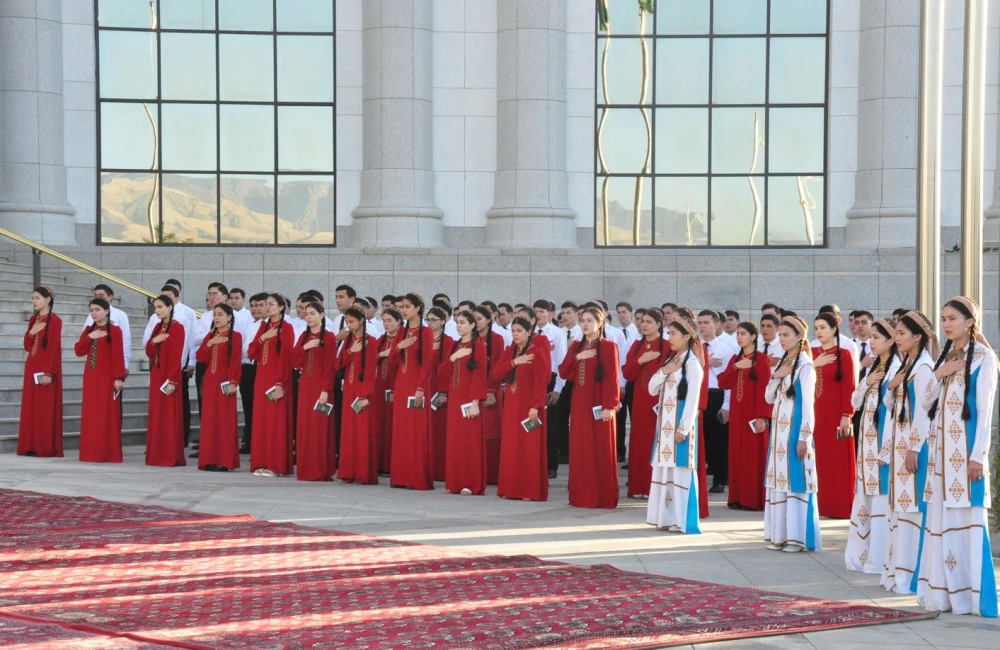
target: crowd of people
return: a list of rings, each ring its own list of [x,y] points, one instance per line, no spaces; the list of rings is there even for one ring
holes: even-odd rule
[[[200,424],[192,455],[203,471],[239,470],[244,453],[255,476],[374,485],[387,476],[390,487],[429,491],[440,481],[448,493],[483,496],[491,484],[503,498],[544,501],[561,465],[568,464],[568,503],[581,508],[615,508],[620,501],[619,466],[627,471],[626,497],[648,500],[646,522],[668,532],[696,534],[708,512],[708,493],[724,493],[731,509],[763,511],[766,548],[789,553],[823,548],[819,517],[850,519],[847,568],[877,575],[888,590],[915,594],[928,609],[997,616],[997,597],[988,532],[990,423],[997,383],[997,359],[980,332],[981,309],[965,296],[948,300],[939,317],[947,340],[940,351],[930,317],[902,308],[884,320],[863,309],[849,313],[846,328],[837,305],[824,305],[811,323],[774,303],[763,304],[757,322],[731,310],[694,310],[671,303],[637,310],[625,302],[556,303],[541,298],[529,304],[453,302],[445,294],[363,297],[347,284],[335,288],[336,317],[328,317],[323,294],[309,289],[292,300],[278,293],[252,294],[212,282],[201,317],[183,303],[181,282],[170,278],[161,289],[142,339],[150,369],[146,464],[169,467],[185,465],[191,436],[190,378],[194,376]],[[131,337],[126,314],[111,306],[113,289],[97,285],[87,321],[73,349],[84,358],[80,461],[122,462],[122,392],[128,378]],[[18,454],[62,457],[62,328],[50,289],[37,287],[25,338],[26,362]],[[237,400],[241,398],[245,422],[240,439]]]

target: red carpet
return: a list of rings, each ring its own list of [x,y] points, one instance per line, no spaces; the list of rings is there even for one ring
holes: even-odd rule
[[[237,517],[221,517],[150,507],[0,490],[0,646],[7,648],[368,648],[641,648],[763,636],[929,618],[933,615],[798,597],[750,589],[619,571],[607,566],[577,566],[544,561],[530,556],[483,556],[457,550]]]

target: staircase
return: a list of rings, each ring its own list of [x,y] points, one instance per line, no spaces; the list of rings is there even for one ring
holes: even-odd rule
[[[30,298],[33,287],[32,266],[15,263],[0,255],[0,277],[4,278],[0,290],[0,453],[15,453],[17,444],[25,355],[23,338],[31,312]],[[75,357],[73,349],[88,315],[88,304],[92,297],[92,286],[102,281],[99,277],[75,270],[43,270],[42,282],[55,293],[55,311],[63,321],[62,349],[63,365],[64,448],[78,449],[82,404],[82,378],[85,358]],[[142,344],[142,336],[148,317],[142,308],[119,305],[115,304],[128,315],[132,334],[132,356],[128,376],[123,393],[123,445],[144,445],[147,425],[149,379],[148,364]],[[192,439],[196,439],[199,423],[195,388],[193,379],[190,383],[192,411]]]

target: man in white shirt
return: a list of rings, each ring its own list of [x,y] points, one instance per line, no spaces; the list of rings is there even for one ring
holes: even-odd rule
[[[566,450],[559,446],[562,440],[558,426],[562,426],[561,418],[556,425],[556,416],[561,417],[563,404],[561,396],[566,390],[566,382],[558,376],[558,367],[565,358],[567,351],[567,339],[563,330],[551,321],[554,305],[549,301],[541,299],[533,302],[533,310],[535,314],[537,331],[548,339],[551,352],[551,372],[546,403],[548,407],[550,425],[548,431],[547,444],[548,452],[548,470],[550,478],[556,478],[558,469],[560,452]]]
[[[485,307],[490,311],[491,317],[491,331],[500,335],[504,342],[504,348],[505,348],[512,344],[512,334],[497,323],[497,317],[499,309],[495,303],[491,301],[484,301],[481,305]]]
[[[778,316],[773,314],[766,314],[761,317],[760,330],[760,334],[758,338],[758,349],[769,357],[770,364],[773,369],[778,364],[784,355],[784,352],[777,337],[777,328],[780,322]]]
[[[728,316],[726,310],[716,310],[717,318],[716,337],[723,343],[729,347],[734,354],[738,354],[740,350],[736,340],[735,334],[730,334],[726,328],[726,324]],[[739,316],[737,312],[737,325]]]
[[[132,342],[129,319],[125,312],[114,306],[113,302],[114,298],[114,291],[109,285],[103,284],[99,284],[94,287],[93,292],[94,298],[106,300],[111,306],[109,317],[111,324],[116,325],[121,331],[122,337],[124,361],[126,378],[129,372],[132,347]],[[94,322],[92,317],[88,315],[84,325],[83,329],[90,327]]]
[[[514,316],[514,308],[508,303],[500,303],[498,306],[497,323],[506,330],[510,331],[510,326]]]
[[[616,314],[627,343],[630,349],[632,344],[640,338],[638,329],[634,322],[633,315],[634,311],[631,304],[623,301],[616,304]]]
[[[704,426],[706,449],[706,460],[714,481],[709,493],[722,493],[728,483],[728,433],[730,392],[719,388],[718,377],[726,368],[733,355],[731,349],[716,337],[716,330],[719,324],[718,313],[712,310],[704,310],[698,314],[698,330],[708,349],[709,394]]]
[[[839,337],[840,347],[849,351],[854,359],[858,360],[859,349],[851,337],[846,335],[841,330]],[[839,308],[836,304],[823,305],[819,310],[819,314],[828,313],[834,316],[839,326],[842,321],[841,314]],[[818,338],[810,342],[810,346],[814,348],[819,346]]]

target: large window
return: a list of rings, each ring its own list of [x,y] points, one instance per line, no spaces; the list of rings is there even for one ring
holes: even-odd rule
[[[335,236],[335,0],[99,0],[95,4],[98,51],[99,244],[333,245]]]
[[[815,247],[824,246],[825,217],[828,0],[597,0],[596,69],[596,167],[595,242],[597,246],[658,247]]]

